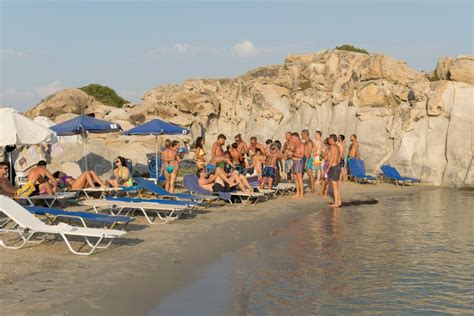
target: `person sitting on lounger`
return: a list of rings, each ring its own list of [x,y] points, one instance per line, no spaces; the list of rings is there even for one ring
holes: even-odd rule
[[[102,188],[106,188],[105,184],[97,175],[94,171],[87,171],[83,173],[76,179],[60,171],[56,171],[53,175],[57,180],[59,184],[64,186],[72,190],[80,190],[86,188],[96,188],[98,185]]]
[[[204,167],[197,170],[197,175],[199,179],[198,182],[201,187],[209,191],[214,192],[229,192],[236,191],[238,187],[243,191],[248,193],[253,192],[253,189],[248,182],[244,176],[240,175],[235,171],[229,176],[220,168],[216,169],[216,173],[209,175]]]
[[[31,178],[31,182],[28,182],[20,188],[15,187],[9,182],[7,178],[8,170],[8,164],[5,162],[0,162],[0,194],[12,197],[27,197],[31,195],[35,192],[35,187],[34,183],[36,183],[41,175],[37,174],[35,178]]]
[[[53,195],[57,188],[57,182],[56,180],[46,167],[47,165],[46,161],[42,160],[37,163],[37,166],[31,169],[28,175],[28,181],[26,185],[32,185],[36,188],[31,195],[35,195],[44,194]]]
[[[113,171],[113,175],[109,181],[108,179],[108,182],[111,186],[115,188],[120,188],[118,187],[123,186],[128,187],[133,186],[133,182],[131,174],[126,162],[125,158],[124,158],[120,156],[114,160],[115,167]]]

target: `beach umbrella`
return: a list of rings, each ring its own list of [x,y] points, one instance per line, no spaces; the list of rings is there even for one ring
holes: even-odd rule
[[[83,115],[79,115],[79,116],[59,124],[52,126],[51,129],[56,132],[57,136],[64,136],[81,135],[83,140],[85,163],[85,170],[88,170],[87,161],[87,155],[86,144],[87,138],[89,133],[106,133],[117,132],[122,130],[120,125],[110,122],[103,120],[96,119],[90,116]]]
[[[129,130],[124,134],[129,135],[155,135],[155,170],[158,175],[158,135],[185,135],[190,133],[190,130],[168,122],[163,121],[159,119],[154,119],[152,120]]]
[[[51,141],[54,136],[54,132],[47,128],[42,126],[19,113],[14,109],[4,107],[0,109],[0,145],[1,147],[17,145],[18,146],[28,146],[51,142]],[[12,176],[13,174],[12,169],[11,152],[8,153],[10,169],[9,175],[11,183],[13,181]]]

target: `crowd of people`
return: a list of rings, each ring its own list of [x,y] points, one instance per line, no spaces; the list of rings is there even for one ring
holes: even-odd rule
[[[316,131],[311,138],[310,131],[305,129],[300,132],[286,132],[284,144],[277,140],[266,139],[265,144],[258,143],[257,137],[251,137],[248,144],[243,141],[241,134],[235,135],[234,142],[226,146],[227,138],[222,134],[218,135],[209,154],[205,151],[205,139],[199,136],[195,142],[195,158],[199,186],[211,192],[229,192],[238,189],[245,192],[252,192],[255,188],[250,184],[249,179],[258,181],[258,189],[271,189],[285,177],[287,181],[295,184],[294,199],[302,199],[305,194],[304,179],[306,175],[309,180],[309,193],[316,193],[316,185],[320,186],[319,193],[326,197],[331,187],[334,201],[329,206],[338,208],[341,204],[340,186],[347,172],[347,159],[359,158],[359,145],[355,134],[350,136],[350,147],[346,150],[345,136],[332,134],[323,139],[322,132]],[[0,162],[0,189],[5,194],[13,196],[28,196],[34,194],[54,194],[59,187],[75,190],[86,188],[132,186],[133,180],[125,159],[118,156],[114,161],[113,176],[104,182],[94,171],[86,171],[76,178],[67,175],[59,171],[52,173],[47,169],[45,161],[40,161],[29,173],[27,183],[18,188],[9,183],[5,176],[8,171],[8,164]],[[173,194],[181,157],[179,149],[179,141],[165,140],[162,155],[162,166],[158,174],[165,176],[165,189]]]
[[[282,175],[286,175],[286,179],[294,183],[296,188],[293,198],[300,199],[304,198],[305,190],[303,180],[306,174],[309,179],[309,193],[316,193],[316,185],[320,185],[320,194],[327,197],[330,185],[332,187],[334,201],[329,206],[338,208],[341,204],[340,191],[340,185],[347,173],[346,167],[347,159],[359,158],[359,145],[355,134],[350,136],[350,147],[346,150],[345,136],[332,134],[324,140],[321,131],[315,131],[313,139],[307,129],[300,132],[286,132],[284,144],[277,140],[266,139],[265,145],[258,142],[257,137],[251,137],[248,145],[243,140],[240,134],[235,135],[233,143],[225,147],[227,139],[225,135],[220,134],[212,146],[210,155],[205,150],[205,140],[202,136],[197,138],[195,144],[195,157],[199,184],[207,190],[217,192],[230,191],[236,188],[245,191],[249,191],[253,189],[249,184],[248,179],[255,176],[258,180],[260,189],[271,188],[282,180]]]

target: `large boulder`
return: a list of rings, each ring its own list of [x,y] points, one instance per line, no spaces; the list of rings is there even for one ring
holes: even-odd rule
[[[454,58],[444,57],[439,59],[436,69],[436,74],[439,79],[457,81],[464,82],[469,84],[474,85],[474,55],[461,55]]]

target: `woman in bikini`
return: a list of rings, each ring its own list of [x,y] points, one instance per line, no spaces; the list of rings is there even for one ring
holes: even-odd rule
[[[165,190],[171,193],[175,192],[174,191],[174,185],[177,175],[178,168],[179,164],[179,158],[177,154],[179,147],[179,141],[170,141],[168,138],[165,142],[165,149],[162,153],[163,164],[160,175],[164,174],[166,179],[165,184]]]
[[[205,167],[206,163],[206,152],[204,151],[205,139],[202,137],[198,137],[196,140],[195,151],[195,155],[196,165],[198,169],[203,168]]]
[[[120,156],[114,160],[115,167],[113,172],[113,176],[111,178],[108,182],[111,186],[117,188],[121,186],[123,186],[128,187],[133,186],[133,182],[131,174],[129,169],[127,166],[125,158],[124,158]]]
[[[53,175],[57,180],[58,184],[72,190],[78,190],[86,188],[95,188],[98,184],[102,188],[106,187],[105,183],[100,179],[94,171],[87,171],[81,174],[81,176],[76,179],[60,171],[56,171]]]

